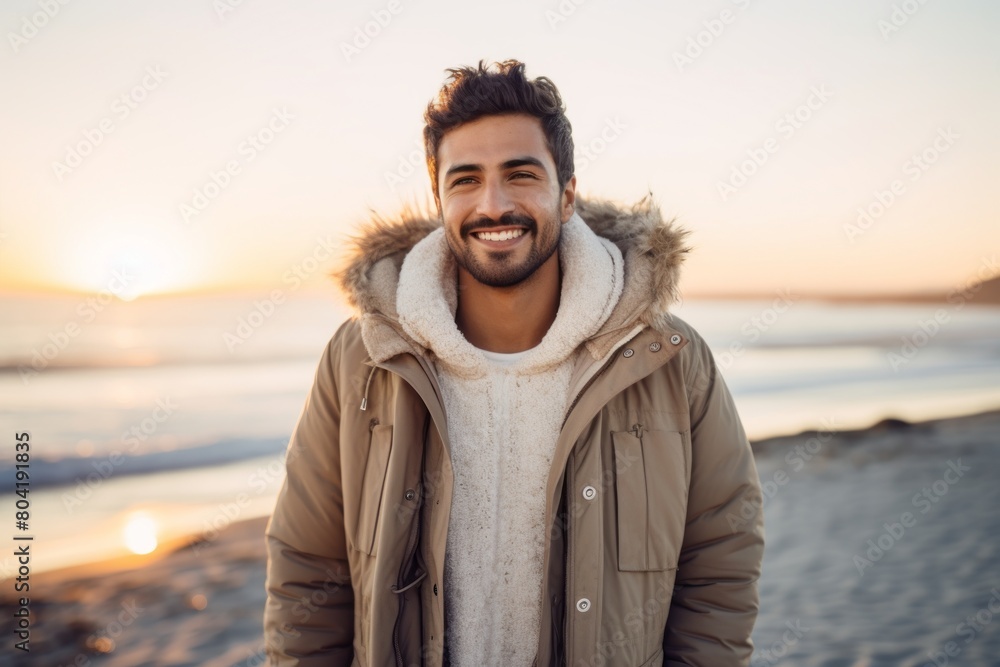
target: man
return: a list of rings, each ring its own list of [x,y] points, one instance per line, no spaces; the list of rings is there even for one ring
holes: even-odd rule
[[[675,298],[684,237],[648,200],[628,209],[576,197],[571,130],[558,91],[548,78],[527,79],[519,62],[508,60],[495,66],[457,69],[426,112],[425,142],[439,220],[408,214],[395,223],[377,220],[356,240],[357,252],[339,279],[360,316],[343,324],[329,343],[289,446],[286,479],[266,531],[269,554],[265,632],[269,655],[275,665],[685,665],[713,667],[750,664],[763,538],[761,499],[753,457],[734,405],[704,339],[667,309]]]

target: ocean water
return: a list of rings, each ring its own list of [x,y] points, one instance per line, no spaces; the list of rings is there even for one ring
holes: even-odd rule
[[[153,520],[160,542],[198,531],[211,535],[232,521],[269,514],[283,477],[283,452],[306,395],[324,345],[348,312],[333,297],[309,296],[274,304],[264,296],[164,298],[101,302],[79,298],[0,298],[0,421],[5,442],[0,449],[0,507],[14,520],[14,433],[30,432],[31,533],[35,535],[35,572],[121,554],[138,515]],[[830,430],[862,427],[887,417],[920,420],[1000,407],[1000,308],[950,303],[918,305],[846,305],[779,298],[759,301],[687,301],[676,311],[709,342],[752,440],[816,427]],[[0,559],[0,574],[5,578],[13,571],[11,558]]]

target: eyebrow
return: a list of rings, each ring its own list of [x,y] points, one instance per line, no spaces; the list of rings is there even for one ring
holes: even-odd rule
[[[529,156],[524,156],[505,161],[499,166],[503,170],[508,170],[523,166],[535,166],[545,171],[545,166],[539,159]],[[479,164],[457,164],[448,169],[445,175],[445,180],[458,173],[474,172],[483,171],[483,166]]]

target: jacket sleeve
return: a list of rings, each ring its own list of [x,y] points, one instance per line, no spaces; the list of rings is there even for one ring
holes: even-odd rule
[[[284,667],[349,666],[353,659],[354,603],[345,537],[339,439],[340,405],[336,379],[340,361],[341,328],[327,346],[315,375],[315,379],[289,443],[286,458],[286,477],[265,532],[268,558],[266,580],[267,599],[264,616],[265,647],[273,666]]]
[[[686,376],[691,412],[691,473],[685,534],[679,559],[676,581],[664,637],[664,666],[712,667],[749,665],[753,649],[751,634],[757,615],[759,603],[757,585],[763,556],[764,536],[760,484],[751,449],[731,395],[720,374],[708,345],[696,333],[692,337],[693,358]]]

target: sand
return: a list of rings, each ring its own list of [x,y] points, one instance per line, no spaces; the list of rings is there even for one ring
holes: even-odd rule
[[[889,421],[863,431],[830,434],[813,432],[759,443],[757,461],[762,481],[770,483],[771,497],[764,503],[767,549],[761,585],[762,610],[754,633],[757,650],[755,665],[793,665],[805,667],[905,667],[929,665],[1000,666],[1000,411],[962,418],[938,420],[911,425]],[[791,623],[798,632],[788,632]]]
[[[926,665],[1000,666],[1000,411],[916,424],[888,420],[868,429],[848,432],[815,431],[753,443],[766,496],[764,507],[768,543],[761,586],[761,611],[754,634],[757,650],[751,665],[792,665],[806,667],[914,667]],[[180,545],[164,556],[91,565],[31,576],[31,656],[14,649],[14,618],[5,612],[0,665],[56,666],[61,665],[247,667],[266,664],[261,643],[265,561],[262,518],[233,524],[210,543]],[[10,580],[0,593],[5,610],[14,610]]]
[[[12,648],[13,624],[7,613],[3,620],[4,645],[0,657],[0,665],[62,666],[91,665],[134,667],[157,665],[215,667],[267,665],[262,643],[262,615],[265,601],[264,580],[266,555],[263,534],[266,519],[260,518],[232,524],[210,542],[190,543],[156,559],[131,558],[43,573],[31,578],[31,606],[32,620],[30,657]],[[7,584],[2,596],[5,609],[12,608]]]

